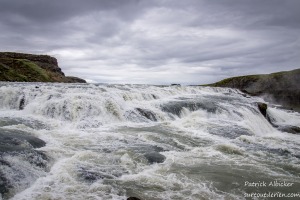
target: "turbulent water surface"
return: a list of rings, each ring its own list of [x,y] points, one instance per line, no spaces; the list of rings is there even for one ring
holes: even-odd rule
[[[164,87],[141,85],[107,85],[72,84],[0,83],[0,191],[3,199],[32,199],[37,200],[62,199],[126,199],[131,196],[145,200],[168,199],[172,200],[189,199],[242,199],[249,193],[280,193],[289,195],[299,192],[300,184],[300,142],[299,135],[280,131],[273,126],[259,111],[256,102],[264,102],[259,98],[248,97],[236,90],[204,87],[182,87],[178,86]],[[300,126],[300,114],[268,106],[268,116],[271,122],[280,126]]]

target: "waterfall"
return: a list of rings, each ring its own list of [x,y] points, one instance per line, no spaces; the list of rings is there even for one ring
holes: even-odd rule
[[[144,199],[242,199],[244,193],[256,190],[245,186],[245,181],[273,180],[292,181],[297,189],[300,183],[299,175],[300,145],[299,135],[289,133],[277,127],[282,126],[300,127],[300,117],[298,113],[269,106],[267,112],[269,121],[261,114],[257,106],[257,102],[265,102],[260,97],[248,97],[236,89],[193,86],[114,85],[93,84],[24,83],[0,83],[0,191],[3,199],[125,199],[131,195]],[[282,192],[291,192],[295,187],[288,187]],[[272,191],[277,188],[268,187],[261,190]]]

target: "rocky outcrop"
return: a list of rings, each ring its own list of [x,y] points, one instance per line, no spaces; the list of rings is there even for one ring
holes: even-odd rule
[[[259,96],[263,97],[267,101],[274,103],[283,105],[284,107],[296,110],[296,111],[300,111],[300,69],[296,69],[291,71],[281,72],[264,75],[253,75],[236,77],[225,79],[219,82],[210,85],[208,86],[223,87],[227,87],[240,89],[241,91],[250,95]]]
[[[83,79],[76,77],[70,76],[65,77],[67,78],[69,84],[70,83],[85,83],[87,82]]]
[[[258,107],[258,108],[261,113],[264,117],[267,117],[267,104],[259,102],[257,103]]]
[[[56,58],[46,55],[39,55],[29,54],[10,52],[0,52],[0,81],[6,81],[29,82],[54,82],[77,83],[85,83],[85,80],[75,77],[66,77],[59,66]]]
[[[268,121],[273,127],[283,132],[285,132],[295,134],[300,134],[300,127],[295,126],[291,125],[286,125],[278,124],[273,118],[269,116],[267,111],[268,107],[268,105],[264,103],[258,102],[257,103],[258,108],[261,113]]]
[[[47,171],[49,167],[49,159],[43,152],[38,150],[38,148],[44,147],[46,143],[42,140],[24,131],[15,130],[11,129],[7,129],[0,127],[0,194],[0,199],[7,199],[11,198],[14,194],[26,188],[31,184],[38,178],[39,178],[39,174],[43,173]],[[23,165],[27,166],[31,166],[31,168],[25,170]]]

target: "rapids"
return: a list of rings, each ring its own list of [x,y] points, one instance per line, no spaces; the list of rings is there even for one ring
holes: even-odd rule
[[[124,200],[132,196],[145,200],[222,199],[244,199],[248,193],[274,193],[291,194],[299,192],[300,184],[300,136],[276,129],[258,110],[256,102],[264,102],[261,98],[247,96],[236,89],[187,86],[112,85],[92,84],[9,83],[1,82],[0,90],[0,199],[26,200],[71,199],[109,199]],[[300,126],[300,113],[285,110],[269,105],[268,116],[278,124]],[[268,184],[276,181],[290,183],[291,186],[276,187]],[[249,183],[264,183],[268,186],[249,186]]]

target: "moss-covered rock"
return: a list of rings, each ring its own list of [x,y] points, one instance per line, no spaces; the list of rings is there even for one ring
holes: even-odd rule
[[[39,55],[27,54],[11,52],[0,52],[0,81],[28,82],[56,82],[75,83],[79,82],[81,83],[85,83],[85,80],[75,77],[66,77],[58,66],[56,58],[51,57],[47,55]]]

